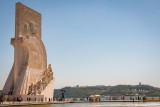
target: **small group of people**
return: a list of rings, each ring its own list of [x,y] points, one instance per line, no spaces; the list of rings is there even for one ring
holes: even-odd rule
[[[55,98],[54,96],[53,101],[60,101],[58,102],[62,101],[65,101],[65,98]]]
[[[43,102],[43,98],[35,98],[37,97],[33,98],[28,98],[27,96],[27,102],[34,101],[39,101]]]
[[[12,100],[14,104],[16,101],[20,103],[22,100],[22,98],[20,97],[16,97],[18,98],[13,97]],[[8,97],[7,100],[7,101],[11,101]]]
[[[22,98],[20,97],[17,98],[13,97],[14,98],[9,98],[9,97],[5,99],[2,97],[0,99],[0,104],[3,104],[4,101],[10,102],[11,100],[13,103],[17,101],[18,102],[20,103],[22,100]]]
[[[3,98],[0,98],[0,104],[3,104]]]
[[[35,98],[37,97],[33,98],[28,98],[27,96],[27,102],[34,101],[39,101],[37,102],[42,101],[40,102],[47,101],[45,102],[50,101],[54,100],[51,98],[47,99],[46,96],[43,100],[43,98]]]

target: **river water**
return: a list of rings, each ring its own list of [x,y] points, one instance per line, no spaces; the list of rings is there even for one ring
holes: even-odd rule
[[[94,103],[72,103],[58,104],[54,104],[42,105],[38,105],[22,106],[16,106],[19,107],[160,107],[160,102],[144,102],[146,103],[140,102],[133,102],[135,103],[131,102],[96,102]]]

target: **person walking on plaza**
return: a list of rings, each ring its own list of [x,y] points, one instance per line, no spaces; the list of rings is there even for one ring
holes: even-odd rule
[[[15,98],[13,97],[12,101],[13,99],[13,104],[15,102]]]

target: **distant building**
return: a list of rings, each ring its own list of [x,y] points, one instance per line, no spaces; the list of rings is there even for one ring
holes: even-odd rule
[[[139,84],[140,85],[142,85],[140,81]]]
[[[0,90],[0,96],[2,94],[2,90]]]
[[[81,86],[77,85],[75,86],[78,88]]]
[[[104,87],[106,85],[96,85],[96,87]]]
[[[85,86],[88,87],[104,87],[106,85],[97,85],[95,86]]]

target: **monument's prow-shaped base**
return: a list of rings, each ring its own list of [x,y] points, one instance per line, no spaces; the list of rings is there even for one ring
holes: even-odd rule
[[[46,52],[45,48],[41,39],[41,14],[33,10],[26,6],[21,3],[17,3],[16,6],[16,13],[15,34],[15,38],[11,38],[11,43],[14,47],[15,51],[14,52],[14,63],[10,73],[3,89],[3,93],[6,95],[22,96],[37,95],[43,96],[45,99],[49,100],[53,99],[54,82],[55,78],[54,78],[51,66],[50,64],[47,69],[47,59]]]

